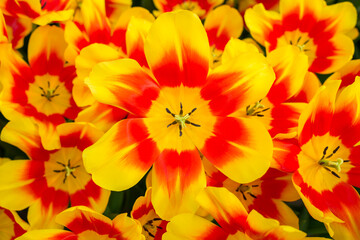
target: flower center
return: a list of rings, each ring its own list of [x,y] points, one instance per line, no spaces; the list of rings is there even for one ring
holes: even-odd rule
[[[189,119],[191,114],[197,110],[197,108],[192,109],[190,112],[184,115],[183,114],[183,107],[181,101],[180,104],[180,111],[178,115],[177,115],[173,113],[167,108],[166,107],[166,112],[173,116],[175,120],[166,126],[168,127],[178,124],[179,128],[179,135],[181,138],[182,134],[182,129],[186,127],[186,124],[189,124],[198,127],[200,127],[200,125],[193,123],[188,120]]]
[[[64,167],[63,169],[59,170],[53,170],[54,172],[59,173],[64,172],[64,176],[63,183],[65,183],[68,176],[69,178],[70,174],[73,178],[77,178],[76,177],[74,174],[75,169],[79,167],[80,167],[80,165],[72,166],[71,167],[70,160],[69,158],[68,161],[67,165],[65,165],[65,164],[58,161],[55,162],[57,163],[63,167]]]
[[[182,3],[175,6],[174,9],[175,10],[179,9],[188,10],[194,12],[196,14],[200,17],[203,17],[201,16],[205,15],[206,11],[199,6],[198,2],[187,0]]]
[[[46,98],[47,100],[51,102],[53,97],[61,95],[55,92],[58,90],[59,86],[60,85],[55,85],[57,86],[53,89],[50,89],[50,83],[48,80],[47,84],[48,82],[47,86],[48,84],[48,89],[45,91],[43,87],[39,86],[40,90],[42,91],[41,96]]]
[[[240,184],[238,188],[237,187],[236,192],[241,192],[242,195],[245,201],[247,200],[247,198],[245,194],[245,193],[254,198],[256,198],[256,197],[252,192],[252,188],[260,186],[256,184],[257,185],[252,185]]]
[[[264,117],[264,114],[262,114],[270,109],[271,108],[264,108],[266,107],[262,104],[261,103],[262,100],[258,100],[254,105],[250,105],[246,107],[246,114],[249,116],[253,116]]]
[[[309,43],[310,39],[307,39],[304,41],[305,38],[301,38],[303,37],[301,36],[300,35],[294,43],[291,39],[289,42],[291,45],[296,46],[300,49],[300,51],[306,52],[311,50],[309,49],[311,48],[306,48],[306,45]]]
[[[322,158],[317,162],[322,166],[328,171],[332,173],[335,177],[340,178],[340,177],[337,173],[330,169],[331,168],[332,168],[336,169],[339,174],[341,171],[341,165],[346,162],[349,162],[349,160],[343,160],[342,158],[338,158],[334,161],[335,160],[327,160],[329,159],[339,150],[340,146],[337,146],[328,156],[327,154],[328,146],[326,146],[323,151],[323,155]]]
[[[160,218],[154,218],[146,222],[143,226],[144,231],[150,236],[150,237],[155,238],[156,233],[158,230],[163,228],[160,226],[162,219]]]

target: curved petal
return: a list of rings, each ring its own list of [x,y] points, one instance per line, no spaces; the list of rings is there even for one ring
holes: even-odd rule
[[[297,135],[298,125],[298,121],[301,113],[306,109],[307,105],[306,103],[295,103],[292,102],[288,103],[283,103],[276,105],[270,109],[269,113],[271,117],[271,120],[268,127],[269,132],[272,137],[285,138],[289,138]]]
[[[286,172],[291,173],[297,170],[299,166],[298,161],[297,155],[301,150],[298,144],[298,141],[294,139],[273,139],[274,148],[273,161],[270,166],[273,167],[279,170]]]
[[[339,136],[341,141],[346,147],[350,148],[356,145],[360,142],[360,95],[359,91],[360,87],[360,77],[356,77],[354,83],[344,88],[338,96],[335,103],[335,110],[331,126],[330,133],[333,136]]]
[[[75,234],[65,230],[55,229],[43,229],[41,230],[35,230],[29,231],[17,239],[18,240],[64,240],[62,239],[71,240],[78,240],[78,238]]]
[[[218,224],[227,232],[233,234],[239,231],[243,231],[247,228],[246,221],[248,214],[238,198],[225,188],[208,187],[197,195],[197,199],[202,208],[203,208],[212,215]]]
[[[253,205],[250,206],[250,210],[254,209],[264,216],[264,217],[269,218],[276,219],[282,225],[286,225],[291,226],[297,229],[299,228],[299,220],[297,216],[291,208],[283,202],[279,200],[270,199],[265,197],[257,197],[254,201]]]
[[[163,236],[163,240],[201,240],[214,239],[223,240],[227,239],[229,234],[222,230],[221,228],[207,220],[196,215],[190,214],[181,214],[172,218],[170,223],[168,224],[167,231]]]
[[[100,186],[112,190],[121,191],[129,188],[136,184],[146,173],[157,158],[159,154],[156,144],[149,136],[147,129],[142,119],[125,119],[116,124],[101,138],[95,144],[84,150],[83,157],[86,170],[92,174],[93,181]],[[119,182],[119,176],[123,177]]]
[[[111,231],[110,237],[115,237],[121,236],[120,239],[133,240],[145,240],[144,236],[141,234],[142,230],[141,226],[139,222],[133,219],[128,217],[126,213],[122,213],[124,214],[120,214],[113,219],[113,227],[115,230],[115,234]]]
[[[0,207],[0,221],[1,219],[0,233],[1,237],[5,240],[12,240],[22,235],[28,230],[29,226],[25,221],[20,218],[18,214],[14,211],[7,210]]]
[[[148,67],[148,64],[145,56],[144,49],[144,44],[146,37],[153,22],[143,18],[132,17],[129,22],[127,27],[126,34],[126,52],[128,57],[136,60],[141,66],[145,66]]]
[[[69,195],[67,192],[60,190],[56,190],[51,187],[45,190],[42,195],[39,199],[29,206],[28,215],[27,217],[32,230],[33,229],[58,228],[63,228],[59,224],[55,222],[55,218],[59,213],[63,211],[68,207],[69,203]]]
[[[167,220],[176,215],[182,213],[195,213],[199,205],[198,204],[195,199],[197,193],[206,186],[206,181],[204,169],[197,149],[187,150],[179,152],[175,150],[163,150],[158,158],[155,162],[152,174],[152,203],[157,214],[163,219]]]
[[[16,121],[11,121],[7,124],[5,126],[2,130],[1,135],[1,140],[5,142],[9,143],[17,147],[26,153],[30,159],[47,161],[49,158],[49,152],[45,150],[42,146],[41,140],[38,131],[37,127],[33,124],[31,120],[27,118],[21,118]]]
[[[350,61],[346,64],[340,69],[329,77],[327,80],[338,80],[338,79],[342,80],[342,82],[340,88],[342,88],[351,84],[355,81],[356,76],[360,76],[360,59],[356,59]]]
[[[11,36],[10,40],[13,46],[13,48],[18,49],[24,46],[24,39],[32,30],[32,24],[31,19],[23,18],[18,18],[11,16],[5,15],[4,17],[6,21],[6,23],[11,30]]]
[[[209,58],[210,50],[207,37],[205,30],[198,17],[194,14],[188,11],[178,11],[176,12],[166,13],[159,16],[150,29],[145,46],[145,54],[149,65],[155,77],[161,86],[168,86],[173,87],[182,84],[189,87],[204,86],[209,68]]]
[[[321,85],[321,83],[316,74],[311,72],[307,72],[307,73],[304,80],[303,85],[298,93],[287,101],[290,102],[306,102],[306,103],[310,102],[312,98],[313,98],[320,87]]]
[[[81,11],[83,19],[85,29],[88,35],[90,43],[100,43],[109,44],[111,35],[110,23],[106,17],[105,6],[105,1],[83,0],[82,2]]]
[[[341,81],[337,81],[329,81],[324,85],[320,88],[317,94],[312,100],[307,107],[299,117],[299,142],[300,146],[301,146],[308,142],[314,136],[321,136],[327,133],[330,129],[334,111],[335,109],[335,100],[338,89],[340,85]]]
[[[126,32],[130,21],[133,17],[144,20],[146,22],[153,22],[155,18],[154,17],[147,9],[140,7],[131,7],[122,13],[122,14],[117,20],[113,29],[112,37],[111,42],[116,45],[116,46],[121,48],[121,49],[125,54],[127,51],[126,47],[127,42],[126,37]]]
[[[260,237],[263,239],[285,239],[300,240],[305,239],[306,233],[299,230],[295,228],[288,226],[280,225],[279,222],[273,219],[266,218],[256,211],[254,210],[249,213],[247,221],[249,227],[246,232],[246,235],[256,239]]]
[[[223,173],[228,177],[233,180],[240,183],[248,183],[262,176],[268,169],[270,165],[270,161],[272,156],[273,146],[270,136],[264,127],[258,122],[252,119],[234,118],[229,117],[225,118],[218,117],[214,127],[213,134],[215,134],[207,139],[203,147],[199,149],[202,154]],[[194,145],[198,145],[195,141]]]
[[[110,219],[103,215],[86,207],[82,206],[73,207],[69,208],[57,215],[56,222],[66,227],[76,234],[79,234],[87,230],[96,232],[100,234],[109,234],[112,229],[112,222]]]
[[[63,68],[64,64],[64,55],[66,44],[64,37],[64,33],[62,29],[58,27],[54,26],[44,26],[36,29],[32,34],[29,40],[28,53],[29,62],[32,69],[35,75],[43,75],[47,73],[51,75],[59,75]]]
[[[266,42],[269,38],[269,34],[273,29],[275,25],[280,23],[281,18],[280,14],[274,11],[267,11],[263,5],[264,4],[258,4],[251,8],[246,11],[244,17],[247,28],[248,27],[251,34],[254,39],[262,45],[266,47]]]
[[[75,62],[77,78],[74,81],[74,86],[72,91],[74,99],[77,105],[81,107],[93,104],[95,100],[85,82],[89,75],[92,69],[97,63],[102,62],[115,60],[120,58],[120,54],[112,47],[102,44],[95,43],[81,49],[80,53],[76,59]]]
[[[280,47],[273,51],[268,54],[267,59],[274,70],[276,77],[275,81],[268,94],[267,93],[267,97],[272,104],[278,104],[283,102],[287,100],[299,92],[304,82],[305,76],[307,72],[308,66],[308,57],[303,53],[297,47],[291,46],[283,46],[285,47]]]
[[[330,234],[333,239],[358,239],[360,236],[359,226],[360,224],[360,217],[358,213],[360,209],[360,197],[356,190],[352,187],[347,184],[339,184],[333,189],[333,193],[330,193],[327,197],[328,203],[335,215],[336,215],[345,222],[342,223],[336,222],[325,224]]]
[[[144,116],[150,108],[153,100],[157,99],[160,90],[158,86],[154,81],[140,66],[135,60],[129,59],[114,60],[116,61],[98,63],[93,69],[88,80],[86,82],[96,99],[100,102],[119,107],[138,116]]]
[[[202,88],[201,93],[202,98],[209,101],[209,105],[211,110],[214,115],[222,116],[226,116],[259,100],[266,96],[275,79],[275,75],[272,68],[267,62],[264,56],[259,53],[251,51],[241,53],[231,62],[229,62],[218,67],[212,71],[208,78],[206,85]]]
[[[33,203],[40,198],[42,194],[47,188],[47,183],[45,178],[43,177],[44,173],[44,164],[42,161],[28,160],[13,160],[5,163],[0,166],[0,189],[1,195],[0,202],[0,206],[13,210],[21,210],[27,207]]]
[[[220,50],[224,50],[226,44],[231,38],[235,38],[235,39],[239,38],[243,30],[243,20],[241,16],[237,10],[227,5],[222,5],[217,8],[209,13],[205,20],[204,25],[209,41],[210,46],[215,46],[215,48]]]
[[[103,104],[99,102],[96,101],[95,103],[81,111],[78,116],[75,120],[75,122],[85,122],[94,124],[96,127],[104,132],[108,131],[111,127],[119,121],[127,117],[129,113],[119,108],[111,106],[112,105]]]
[[[319,42],[317,46],[316,53],[316,57],[309,68],[309,71],[325,74],[331,73],[339,69],[345,65],[345,64],[351,60],[354,53],[355,48],[352,39],[347,36],[343,34],[338,34],[330,39],[325,39],[319,38],[315,40]]]

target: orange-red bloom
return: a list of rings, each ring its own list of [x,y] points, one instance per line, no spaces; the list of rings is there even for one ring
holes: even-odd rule
[[[356,218],[355,213],[352,209],[358,209],[360,200],[359,196],[356,192],[350,185],[360,187],[359,163],[360,143],[360,116],[359,111],[360,107],[360,79],[358,76],[354,83],[344,88],[343,90],[338,92],[341,81],[327,81],[310,103],[308,108],[304,111],[300,117],[299,124],[299,143],[302,151],[298,155],[299,163],[299,167],[293,176],[293,181],[301,197],[310,213],[315,219],[328,223],[340,223],[349,219]],[[338,231],[336,234],[342,234]],[[355,239],[360,236],[356,235]],[[332,233],[332,229],[328,232]]]
[[[274,80],[274,72],[260,53],[244,53],[243,57],[229,64],[223,64],[209,74],[209,57],[210,49],[205,31],[198,17],[189,11],[179,11],[172,13],[164,13],[152,25],[145,43],[145,52],[152,74],[142,69],[138,63],[131,59],[123,59],[96,64],[87,82],[93,94],[98,101],[122,108],[136,116],[117,123],[96,143],[84,151],[85,167],[92,175],[95,182],[108,189],[123,190],[134,186],[153,165],[152,184],[152,203],[158,215],[165,220],[180,212],[194,212],[199,207],[193,196],[205,187],[206,181],[199,151],[222,172],[230,178],[238,182],[249,182],[263,175],[269,167],[272,151],[271,138],[263,126],[257,122],[243,118],[230,116],[237,110],[248,105],[266,93]]]
[[[60,28],[53,26],[44,26],[36,29],[31,36],[29,41],[28,52],[29,65],[16,53],[7,45],[2,46],[3,51],[0,57],[2,62],[2,70],[4,70],[3,89],[0,99],[1,103],[1,111],[8,120],[14,120],[22,117],[26,117],[30,119],[38,126],[43,145],[47,149],[56,149],[59,145],[58,138],[55,129],[56,126],[65,122],[65,118],[71,119],[75,119],[80,109],[76,106],[72,96],[72,82],[75,76],[75,67],[65,65],[63,57],[66,44],[64,40],[63,32]]]
[[[59,227],[54,222],[54,216],[67,208],[70,202],[72,206],[80,205],[84,205],[101,212],[105,210],[110,193],[109,191],[102,189],[93,182],[90,175],[85,171],[82,160],[82,151],[87,147],[94,143],[103,133],[87,124],[67,123],[58,126],[57,131],[59,132],[61,148],[56,150],[48,151],[43,148],[34,126],[27,118],[21,121],[8,123],[3,130],[1,136],[2,140],[16,146],[22,150],[29,156],[30,160],[15,160],[4,163],[0,168],[0,205],[9,209],[16,210],[22,210],[29,206],[28,216],[28,220],[32,228],[44,228]]]
[[[267,11],[262,4],[255,5],[252,9],[248,9],[245,14],[245,21],[252,35],[260,44],[264,45],[267,51],[270,52],[280,46],[289,44],[296,46],[308,56],[309,60],[309,71],[320,73],[330,73],[335,71],[341,67],[352,58],[354,51],[354,45],[352,39],[345,34],[354,29],[356,23],[357,15],[355,7],[349,2],[343,2],[327,6],[325,0],[300,0],[296,1],[290,0],[280,0],[279,5],[279,9],[280,13],[273,11]]]

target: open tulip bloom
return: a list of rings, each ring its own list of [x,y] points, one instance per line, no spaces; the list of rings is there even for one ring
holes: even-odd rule
[[[167,219],[181,212],[194,212],[198,207],[193,196],[206,186],[205,174],[199,152],[227,176],[237,182],[250,182],[263,175],[269,167],[272,153],[272,142],[269,134],[259,122],[230,115],[239,109],[248,106],[266,94],[274,80],[274,72],[261,53],[246,52],[234,62],[222,66],[209,73],[209,59],[210,49],[205,30],[197,16],[187,10],[162,14],[152,25],[145,43],[145,53],[151,73],[141,67],[135,60],[123,59],[96,64],[87,82],[93,94],[98,101],[120,107],[131,113],[135,116],[118,122],[96,143],[84,151],[84,162],[86,169],[92,174],[94,182],[107,189],[120,191],[134,186],[153,165],[152,181],[153,185],[152,200],[155,209],[161,218]]]

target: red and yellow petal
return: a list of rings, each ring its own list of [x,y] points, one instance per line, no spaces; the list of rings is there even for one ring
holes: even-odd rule
[[[159,151],[154,141],[150,138],[145,125],[142,119],[125,119],[115,125],[101,138],[94,145],[84,150],[83,157],[86,170],[92,174],[93,181],[100,186],[108,189],[120,191],[130,188],[138,182],[146,173],[159,155]],[[119,182],[119,176],[122,176],[122,180]]]
[[[51,75],[59,75],[63,68],[64,64],[64,52],[66,47],[66,43],[64,37],[64,33],[62,29],[58,27],[54,26],[44,26],[36,29],[32,34],[29,41],[28,52],[28,56],[30,65],[35,75],[43,75],[47,73]]]
[[[360,59],[354,59],[356,60],[352,60],[345,65],[340,69],[329,77],[327,80],[342,80],[340,87],[341,88],[345,87],[351,84],[355,81],[356,76],[360,76]]]
[[[272,68],[267,62],[264,56],[253,51],[238,53],[236,60],[234,57],[233,61],[225,63],[215,69],[211,73],[208,78],[206,85],[202,88],[201,93],[202,98],[209,101],[210,108],[213,114],[219,116],[226,116],[259,100],[266,96],[275,79],[275,75]]]
[[[210,12],[207,17],[205,21],[204,25],[209,41],[210,46],[214,46],[215,48],[220,50],[224,50],[226,43],[232,38],[239,38],[243,30],[243,20],[241,16],[237,10],[227,5],[223,5]]]
[[[225,240],[229,235],[229,234],[216,225],[207,220],[196,215],[190,214],[181,214],[172,218],[170,222],[167,227],[167,232],[163,236],[163,240],[181,240],[179,239],[188,240],[208,240],[212,239]]]
[[[150,28],[154,20],[153,19],[150,21],[146,19],[142,18],[132,17],[129,22],[127,27],[125,39],[126,43],[126,53],[128,57],[136,60],[141,66],[145,66],[148,67],[148,64],[145,56],[144,49],[144,44]]]
[[[113,233],[109,234],[111,238],[112,237],[117,237],[120,239],[119,240],[123,239],[130,240],[136,240],[140,239],[143,240],[145,239],[143,235],[142,234],[142,229],[141,224],[137,221],[133,219],[128,217],[126,213],[122,213],[124,214],[120,214],[113,219],[113,226],[115,234]]]
[[[30,159],[39,160],[49,160],[49,152],[45,150],[42,146],[41,139],[38,133],[38,130],[35,124],[30,120],[26,118],[21,118],[16,121],[11,121],[7,124],[6,124],[1,133],[1,140],[17,147],[27,154]]]
[[[154,21],[154,17],[147,9],[140,7],[132,7],[123,12],[121,16],[118,19],[113,28],[111,42],[122,50],[122,52],[127,53],[127,46],[126,34],[130,20],[133,18],[142,19],[146,24],[146,26],[148,22],[152,22]],[[144,26],[146,30],[146,28],[148,27]]]
[[[354,52],[354,45],[352,39],[342,34],[338,34],[330,39],[322,38],[315,39],[319,42],[317,46],[316,53],[316,57],[309,68],[309,71],[325,74],[331,73],[339,69],[352,59]]]
[[[0,208],[0,235],[1,239],[6,240],[12,240],[24,234],[29,227],[27,223],[22,220],[17,213],[6,209]]]
[[[310,102],[313,97],[314,97],[321,85],[321,83],[317,76],[313,73],[311,72],[307,72],[307,73],[304,80],[303,85],[298,93],[287,101],[290,102],[306,102],[306,103]]]
[[[269,199],[263,198],[262,197],[254,200],[254,203],[252,207],[251,205],[251,209],[254,209],[263,215],[264,217],[269,218],[276,219],[282,225],[287,225],[293,227],[297,229],[299,228],[299,220],[297,216],[291,208],[282,201],[280,200]]]
[[[198,17],[194,14],[188,11],[179,11],[177,12],[165,13],[158,17],[151,27],[145,45],[145,54],[149,65],[155,77],[161,86],[166,86],[173,87],[183,85],[189,87],[202,87],[205,83],[209,68],[209,58],[210,50],[207,37],[205,30]]]
[[[264,8],[263,4],[258,4],[251,8],[246,11],[244,17],[247,28],[248,27],[253,38],[262,45],[267,47],[266,43],[269,37],[269,33],[274,30],[273,27],[280,23],[281,19],[280,14],[274,11],[268,11]]]
[[[273,161],[272,160],[271,167],[272,167],[285,172],[291,173],[297,170],[299,166],[297,156],[301,150],[296,139],[273,139],[274,148]]]
[[[8,43],[9,39],[8,40],[8,35],[5,21],[4,16],[1,10],[0,11],[0,43]]]
[[[306,233],[299,230],[290,226],[280,225],[278,221],[274,220],[275,219],[266,218],[256,211],[254,210],[248,214],[247,222],[249,227],[246,231],[246,235],[252,239],[274,239],[281,240],[286,239],[297,240],[301,240],[306,239]]]
[[[85,31],[86,31],[89,38],[89,43],[102,43],[107,44],[110,42],[111,34],[110,24],[108,19],[106,18],[105,5],[105,1],[83,0],[82,4],[81,9]]]
[[[350,148],[356,145],[360,142],[360,135],[359,137],[360,129],[360,95],[359,91],[360,87],[360,77],[356,77],[354,83],[344,88],[343,89],[336,99],[334,116],[333,117],[330,132],[331,136],[339,136],[341,141],[346,147]]]
[[[67,209],[61,213],[56,216],[56,222],[61,225],[66,227],[74,233],[78,235],[86,231],[93,231],[99,234],[105,235],[110,233],[112,229],[112,220],[95,211],[83,206],[78,206],[76,207],[72,207]]]
[[[71,240],[78,240],[78,237],[73,233],[65,230],[55,229],[43,229],[41,230],[33,230],[29,231],[17,239],[20,240],[64,240],[62,239]]]
[[[75,63],[76,69],[77,77],[74,81],[73,94],[75,102],[79,106],[85,106],[93,104],[95,100],[90,91],[88,87],[85,83],[87,80],[92,69],[97,63],[102,62],[110,61],[119,59],[121,54],[112,47],[102,44],[95,43],[81,49],[80,53],[76,59]]]
[[[259,122],[248,119],[230,117],[224,118],[218,117],[214,126],[213,135],[208,138],[202,148],[199,148],[200,152],[217,168],[228,177],[236,182],[243,183],[248,183],[260,177],[266,172],[269,167],[273,149],[272,141],[267,131]],[[195,141],[195,145],[202,146],[198,144]]]
[[[0,200],[0,206],[4,207],[8,209],[16,210],[20,210],[24,209],[36,201],[42,194],[47,188],[46,180],[43,176],[44,172],[44,164],[42,161],[28,160],[12,160],[14,161],[9,161],[1,165],[0,170],[0,191],[2,196]],[[14,173],[9,175],[9,172]]]
[[[115,23],[123,13],[127,10],[131,8],[132,2],[131,0],[108,0],[106,1],[105,2],[106,15],[109,19],[110,23]]]
[[[202,208],[203,208],[212,215],[219,225],[227,232],[234,235],[238,231],[244,231],[246,228],[246,219],[248,214],[238,198],[225,188],[208,187],[197,195],[197,199]]]
[[[267,59],[274,70],[276,77],[276,79],[267,96],[267,97],[272,104],[278,104],[283,102],[287,100],[299,92],[303,84],[308,67],[308,57],[303,53],[296,47],[292,46],[283,46],[285,47],[280,47],[268,54]]]
[[[7,31],[9,36],[9,40],[10,40],[13,46],[13,48],[18,49],[22,47],[23,47],[24,41],[25,36],[29,34],[32,30],[32,24],[31,19],[23,18],[17,18],[12,16],[4,15],[5,18],[7,26]]]
[[[163,219],[167,220],[176,215],[182,213],[195,213],[199,206],[195,199],[196,194],[206,186],[206,181],[204,169],[197,149],[185,150],[179,152],[173,149],[165,149],[160,154],[157,160],[155,161],[152,174],[152,203],[157,214]]]
[[[63,228],[59,224],[55,222],[55,218],[59,213],[63,211],[68,207],[69,203],[69,195],[67,192],[60,190],[56,190],[52,187],[48,187],[36,201],[29,206],[28,215],[27,217],[32,230],[33,229],[56,228]]]
[[[360,236],[360,232],[358,227],[360,224],[360,218],[358,213],[360,209],[360,197],[354,188],[346,184],[339,184],[333,189],[333,193],[330,193],[327,197],[329,206],[330,206],[334,214],[344,221],[343,223],[338,222],[334,222],[326,224],[326,226],[331,237],[335,239],[358,239]]]
[[[160,90],[157,84],[140,66],[135,60],[129,59],[114,60],[116,61],[97,63],[91,73],[87,83],[95,98],[100,102],[119,107],[138,116],[144,116],[150,108],[153,100],[157,99]]]
[[[78,116],[75,120],[75,122],[85,122],[94,124],[96,127],[104,132],[108,131],[111,127],[119,121],[127,117],[129,113],[119,108],[110,105],[104,104],[101,103],[96,101],[95,103],[81,111]]]
[[[288,103],[283,103],[276,105],[269,110],[270,118],[271,119],[268,126],[266,125],[269,132],[272,137],[279,138],[292,138],[297,135],[298,127],[298,121],[301,113],[306,109],[307,105],[306,103],[297,103],[290,102]],[[261,121],[266,121],[265,117],[258,119]]]
[[[300,116],[299,121],[299,141],[300,147],[306,143],[311,140],[315,136],[322,136],[329,132],[331,125],[335,108],[335,100],[337,92],[341,82],[333,80],[335,81],[329,81],[324,85],[320,88],[317,94],[312,100],[304,111]]]

